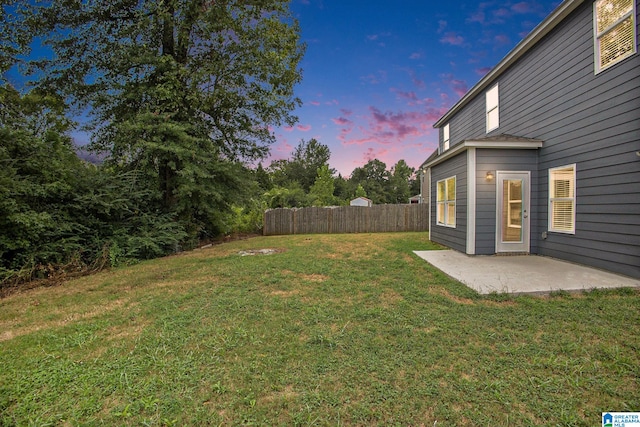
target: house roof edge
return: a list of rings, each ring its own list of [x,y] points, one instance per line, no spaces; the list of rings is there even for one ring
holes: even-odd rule
[[[439,128],[474,98],[527,52],[581,4],[586,0],[565,0],[548,16],[539,24],[522,40],[490,71],[477,83],[432,126],[435,128]]]
[[[419,168],[426,169],[441,163],[450,158],[471,148],[498,149],[504,149],[527,150],[538,149],[542,147],[544,143],[541,139],[528,138],[504,134],[495,136],[465,140],[460,143],[455,145],[450,149],[435,156],[432,154]]]

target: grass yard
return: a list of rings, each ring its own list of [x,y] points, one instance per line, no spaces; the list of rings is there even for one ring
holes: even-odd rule
[[[423,233],[257,237],[118,269],[67,282],[62,286],[25,291],[0,300],[0,426],[89,425],[277,425],[330,426],[387,425],[412,426],[537,425],[600,426],[602,411],[640,411],[640,293],[634,290],[600,291],[569,295],[564,292],[546,297],[481,296],[440,273],[411,252],[433,248]],[[241,250],[276,248],[272,255],[239,256]]]

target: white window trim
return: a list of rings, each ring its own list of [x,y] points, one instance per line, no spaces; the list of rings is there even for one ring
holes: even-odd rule
[[[447,123],[443,128],[443,151],[449,150],[450,146],[450,130],[449,123]]]
[[[548,182],[548,231],[551,232],[565,234],[575,234],[576,220],[576,203],[577,193],[576,191],[577,187],[576,172],[576,164],[566,165],[549,169]],[[555,171],[571,168],[573,171],[573,197],[567,198],[551,198],[553,182],[552,177]],[[553,228],[553,208],[552,204],[554,200],[568,201],[568,200],[572,201],[572,211],[573,215],[572,222],[572,230],[556,229]]]
[[[454,175],[437,181],[436,186],[436,225],[451,228],[456,228],[457,202],[457,177],[458,176]],[[454,190],[455,192],[453,200],[446,199],[448,193],[447,182],[452,179],[454,180]],[[438,200],[438,187],[441,182],[444,182],[445,187],[444,192],[445,200]],[[453,225],[446,222],[449,216],[448,214],[449,206],[453,202],[453,207],[454,211],[453,216]],[[439,206],[444,204],[444,211],[443,218],[445,222],[440,222],[438,219]]]
[[[485,107],[486,115],[485,113],[486,125],[486,133],[488,133],[500,127],[500,119],[499,117],[500,115],[499,104],[500,106],[499,97],[499,86],[497,82],[495,85],[486,91],[485,96]],[[489,128],[489,114],[493,112],[493,111],[497,111],[497,118],[495,126]],[[497,94],[497,101],[495,106],[489,106],[489,95],[494,89]]]
[[[632,10],[623,16],[600,33],[598,33],[597,20],[597,7],[599,2],[605,0],[598,0],[593,3],[593,21],[594,43],[594,60],[595,74],[597,74],[619,63],[637,53],[637,35],[636,12],[636,1],[632,0]],[[630,16],[632,20],[633,42],[633,50],[624,56],[620,57],[603,67],[600,66],[601,59],[600,54],[600,39],[619,25],[620,23],[629,18]]]

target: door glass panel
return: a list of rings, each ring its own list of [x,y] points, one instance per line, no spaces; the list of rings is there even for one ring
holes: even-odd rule
[[[522,224],[523,218],[522,211],[523,189],[523,181],[519,179],[513,180],[503,180],[503,187],[502,226],[502,242],[522,242]]]

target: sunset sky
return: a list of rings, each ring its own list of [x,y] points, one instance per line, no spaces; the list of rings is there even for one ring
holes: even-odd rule
[[[428,157],[437,145],[437,133],[432,126],[460,97],[495,65],[527,34],[561,3],[557,0],[459,2],[416,0],[292,0],[291,8],[300,23],[303,41],[308,45],[302,64],[304,81],[297,87],[297,93],[304,105],[296,111],[299,121],[296,126],[273,129],[278,141],[271,149],[271,158],[264,163],[265,167],[271,160],[288,158],[300,141],[314,138],[331,149],[330,166],[345,176],[372,159],[380,159],[390,168],[401,158],[415,169]]]

